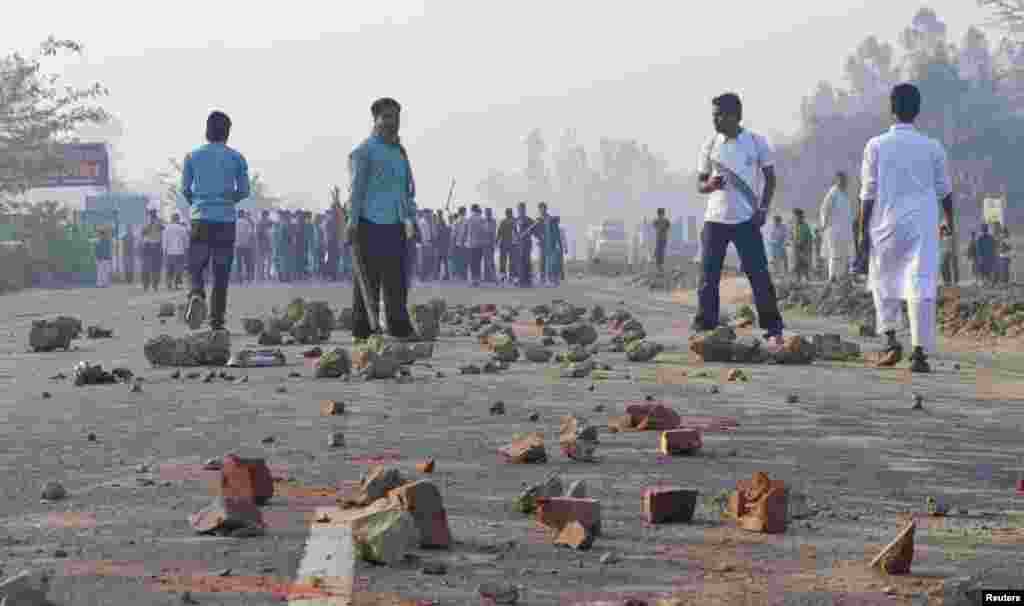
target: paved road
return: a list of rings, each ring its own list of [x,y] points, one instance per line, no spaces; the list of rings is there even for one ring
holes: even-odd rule
[[[603,354],[602,359],[631,372],[634,380],[557,380],[542,366],[522,362],[498,376],[455,377],[456,364],[483,355],[473,339],[442,339],[431,363],[448,374],[403,385],[392,381],[363,383],[310,379],[296,347],[287,348],[289,368],[231,370],[250,377],[248,384],[173,380],[168,369],[149,369],[141,353],[145,339],[162,333],[183,334],[185,327],[156,319],[158,303],[180,298],[174,294],[147,295],[120,285],[106,290],[32,291],[6,296],[0,326],[0,507],[3,574],[48,565],[62,572],[51,595],[61,604],[179,604],[178,592],[160,591],[155,577],[164,574],[207,575],[230,568],[232,577],[292,578],[301,557],[312,500],[275,499],[266,512],[275,529],[266,537],[240,540],[193,537],[185,517],[209,502],[209,477],[194,470],[203,460],[233,451],[262,457],[305,486],[331,486],[357,480],[367,466],[356,459],[398,453],[398,465],[410,470],[417,459],[434,456],[456,545],[450,552],[418,551],[421,561],[396,568],[359,566],[369,588],[449,604],[474,600],[479,582],[504,579],[524,586],[520,604],[552,604],[595,599],[594,591],[616,598],[648,592],[691,591],[691,604],[734,604],[743,587],[764,604],[769,596],[811,604],[842,591],[874,596],[866,604],[909,604],[911,595],[932,590],[946,579],[995,562],[1021,574],[1020,533],[1001,532],[973,541],[961,528],[1009,528],[1019,519],[1006,512],[1023,508],[1013,489],[1021,474],[1022,378],[961,355],[959,371],[940,356],[934,375],[918,377],[851,364],[821,363],[806,367],[749,366],[747,383],[724,383],[725,366],[708,364],[712,379],[692,378],[698,367],[679,355],[675,364],[631,364],[620,354]],[[704,494],[716,494],[759,469],[787,482],[822,506],[821,515],[795,524],[784,536],[766,537],[731,530],[702,509],[694,525],[645,527],[639,517],[641,488],[662,483],[695,486]],[[572,411],[603,425],[606,417],[647,394],[666,401],[683,415],[734,417],[740,428],[728,434],[707,433],[703,455],[659,464],[654,433],[602,435],[600,464],[574,464],[557,454],[558,418]],[[626,288],[611,279],[592,279],[549,289],[418,288],[414,300],[443,296],[451,303],[534,304],[559,299],[613,309],[623,301],[656,340],[682,352],[692,311],[665,294]],[[558,549],[535,537],[529,520],[509,507],[524,482],[536,482],[557,469],[566,481],[586,479],[590,493],[602,501],[605,532],[591,552],[578,554]],[[904,511],[922,512],[926,496],[936,496],[970,513],[945,519],[946,528],[919,529],[914,576],[883,580],[862,572],[863,560],[895,534]],[[348,288],[255,286],[231,290],[229,321],[236,347],[255,342],[241,333],[240,320],[300,296],[350,306]],[[25,353],[30,320],[69,313],[114,330],[115,339],[78,341],[74,352]],[[48,378],[81,360],[130,368],[147,379],[140,394],[122,385],[81,387]],[[545,465],[513,466],[500,463],[494,451],[519,432],[543,430],[553,458]],[[201,604],[272,604],[280,599],[249,580],[250,590],[192,594]],[[72,497],[56,504],[40,504],[39,493],[46,480],[62,481]],[[345,400],[352,412],[330,420],[318,417],[318,401],[327,398]],[[835,322],[789,318],[793,330],[839,330]],[[658,383],[655,366],[684,368],[692,377]],[[418,571],[425,562],[446,562],[445,576],[425,576]],[[327,449],[327,435],[344,430],[346,449]],[[508,416],[490,417],[488,407],[497,398],[507,402]],[[95,561],[120,561],[113,571],[98,575]],[[910,410],[913,392],[923,394],[925,411]],[[138,463],[163,464],[154,473],[136,473]],[[603,566],[598,560],[606,552],[616,553],[620,562]],[[348,346],[351,336],[337,331],[333,342]],[[892,587],[898,595],[880,598],[883,587]]]

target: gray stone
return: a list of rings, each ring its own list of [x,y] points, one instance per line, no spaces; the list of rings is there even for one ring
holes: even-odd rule
[[[42,492],[41,497],[42,499],[52,501],[60,500],[66,498],[67,492],[65,488],[59,483],[54,481],[50,481],[45,486]]]
[[[421,338],[428,341],[433,341],[438,338],[440,329],[440,318],[444,311],[439,311],[436,306],[428,304],[429,305],[414,305],[410,307],[410,318],[417,335]],[[443,309],[443,300],[441,306]]]
[[[60,349],[69,350],[71,341],[79,336],[82,330],[82,324],[78,319],[64,316],[51,320],[36,320],[32,322],[29,338],[29,344],[34,352],[48,352]]]
[[[146,359],[154,366],[223,366],[230,360],[231,352],[230,333],[224,330],[193,333],[179,338],[163,335],[145,342],[144,351]]]
[[[578,323],[564,327],[559,335],[570,345],[575,345],[588,346],[596,342],[598,338],[598,334],[595,328],[589,323]]]
[[[52,576],[51,571],[34,571],[24,570],[0,583],[0,606],[52,606],[52,602],[47,599],[45,594],[49,593]]]
[[[351,361],[347,350],[340,348],[336,348],[322,354],[315,364],[314,371],[315,378],[337,378],[351,373]]]

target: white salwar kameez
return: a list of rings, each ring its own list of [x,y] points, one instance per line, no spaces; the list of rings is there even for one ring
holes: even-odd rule
[[[912,345],[928,353],[934,352],[936,339],[935,307],[939,276],[939,202],[952,192],[945,149],[939,142],[924,135],[908,124],[896,124],[887,132],[870,140],[865,149],[862,167],[861,200],[875,200],[869,231],[871,242],[868,286],[875,296],[878,332],[896,331],[901,323],[901,299],[908,302]]]
[[[825,197],[820,210],[820,223],[823,228],[822,256],[828,261],[828,274],[830,280],[846,276],[853,246],[853,220],[852,209],[849,198],[846,193],[840,190],[837,186],[833,186]]]

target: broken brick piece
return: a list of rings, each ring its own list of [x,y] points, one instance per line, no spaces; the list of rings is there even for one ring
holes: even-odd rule
[[[784,532],[787,526],[788,490],[782,481],[770,480],[764,472],[758,472],[749,480],[738,480],[737,490],[729,496],[728,514],[737,521],[738,527],[755,532],[776,533]]]
[[[608,424],[609,430],[613,433],[633,430],[634,428],[631,415],[624,415],[611,418]]]
[[[891,575],[902,575],[910,573],[914,550],[914,535],[916,527],[915,522],[910,522],[897,536],[892,542],[885,547],[871,563],[872,568],[878,568]]]
[[[593,530],[594,536],[599,536],[601,532],[601,515],[600,502],[595,499],[560,497],[537,497],[536,519],[542,525],[560,531],[569,521],[576,521]]]
[[[700,431],[696,429],[684,428],[686,429],[675,429],[662,432],[660,443],[660,452],[665,455],[686,455],[693,454],[699,450],[702,446],[702,441]]]
[[[258,505],[266,504],[273,495],[274,491],[271,473],[264,459],[260,458],[241,458],[235,455],[229,455],[223,458],[221,488],[223,496],[235,499],[248,498]]]
[[[420,547],[448,548],[451,543],[451,535],[440,492],[434,484],[425,480],[405,484],[388,492],[388,497],[397,501],[403,509],[411,513],[420,532]]]
[[[321,416],[327,416],[342,415],[345,411],[345,406],[343,402],[331,400],[325,400],[321,402]]]
[[[513,463],[541,463],[547,461],[547,456],[544,444],[543,436],[538,433],[534,433],[522,439],[517,440],[499,450],[499,453],[503,455],[508,462]]]
[[[433,473],[435,465],[435,460],[431,458],[417,463],[416,466],[417,471],[423,473]]]
[[[578,550],[588,550],[592,547],[595,537],[592,527],[586,526],[574,520],[567,523],[558,533],[555,539],[555,545],[566,545]]]
[[[675,411],[661,403],[646,402],[639,404],[632,404],[627,406],[626,413],[630,416],[632,427],[638,430],[665,430],[678,428],[680,424],[680,417]]]
[[[647,522],[652,524],[667,523],[686,523],[692,520],[694,514],[698,490],[674,487],[647,488],[642,494],[642,512]]]

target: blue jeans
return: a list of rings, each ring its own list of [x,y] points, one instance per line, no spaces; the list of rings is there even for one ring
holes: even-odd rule
[[[752,288],[760,327],[769,333],[781,333],[784,327],[782,318],[778,308],[776,292],[769,272],[762,233],[751,221],[737,225],[711,222],[705,222],[701,238],[702,256],[701,276],[698,291],[698,310],[693,323],[694,331],[713,330],[719,323],[721,272],[729,243],[735,246]]]
[[[191,280],[191,293],[205,297],[204,273],[208,265],[212,267],[213,286],[211,300],[210,317],[212,321],[223,321],[226,305],[227,290],[234,261],[235,243],[235,223],[192,222],[188,264]]]

